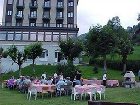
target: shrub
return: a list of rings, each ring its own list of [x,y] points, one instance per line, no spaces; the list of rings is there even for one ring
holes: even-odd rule
[[[66,77],[70,77],[72,81],[74,79],[76,71],[79,69],[71,63],[67,63],[69,64],[61,65],[62,64],[57,65],[57,72],[58,76],[62,71],[64,78]]]

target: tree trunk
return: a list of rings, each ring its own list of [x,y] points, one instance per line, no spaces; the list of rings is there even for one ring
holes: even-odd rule
[[[34,66],[35,62],[35,59],[33,59],[33,64],[32,67],[34,76],[35,74],[35,70]]]
[[[123,56],[122,62],[123,64],[123,74],[125,74],[126,70],[126,68],[127,56]]]
[[[19,76],[21,76],[21,65],[19,65]]]
[[[103,58],[103,62],[104,66],[103,73],[107,73],[107,69],[106,60],[106,54]]]
[[[1,61],[1,55],[0,57],[0,86],[2,86],[2,74]]]

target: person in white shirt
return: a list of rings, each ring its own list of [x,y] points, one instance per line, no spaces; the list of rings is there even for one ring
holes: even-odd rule
[[[103,85],[106,86],[106,83],[107,77],[106,73],[104,73],[103,78]]]
[[[44,77],[45,80],[47,78],[46,73],[45,71],[44,74],[41,75]]]

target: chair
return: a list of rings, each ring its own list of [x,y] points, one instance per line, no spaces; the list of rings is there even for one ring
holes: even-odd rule
[[[96,87],[93,87],[87,91],[86,94],[89,94],[90,98],[90,101],[92,101],[92,97],[94,94],[94,100],[96,100],[96,91],[97,93]]]
[[[51,86],[51,90],[49,92],[51,93],[51,97],[52,99],[52,94],[55,93],[56,93],[56,86]]]
[[[72,90],[71,96],[71,100],[72,100],[74,95],[74,101],[76,98],[76,96],[80,94],[81,95],[78,90],[78,89],[74,87]]]
[[[102,95],[103,93],[104,97],[105,100],[105,86],[101,86],[103,87],[100,87],[100,89],[97,89],[97,94],[99,94],[100,98],[101,101]]]
[[[48,93],[49,87],[42,87],[42,93],[41,91],[42,97],[43,99],[43,95],[46,93]]]
[[[56,92],[59,92],[60,97],[62,93],[66,94],[66,92],[64,88],[64,85],[60,85],[60,88],[56,90],[58,91]]]
[[[34,87],[29,88],[31,89],[28,88],[27,99],[29,99],[30,100],[32,95],[35,95],[35,101],[37,97],[37,92],[36,87],[32,86]]]
[[[64,89],[66,93],[66,95],[70,95],[68,94],[71,93],[72,89],[72,85],[64,85]]]

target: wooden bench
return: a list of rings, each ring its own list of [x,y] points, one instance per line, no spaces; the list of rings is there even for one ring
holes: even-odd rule
[[[108,102],[104,102],[92,101],[88,101],[88,105],[137,105],[139,104],[131,103],[122,103],[118,102],[120,103]]]

